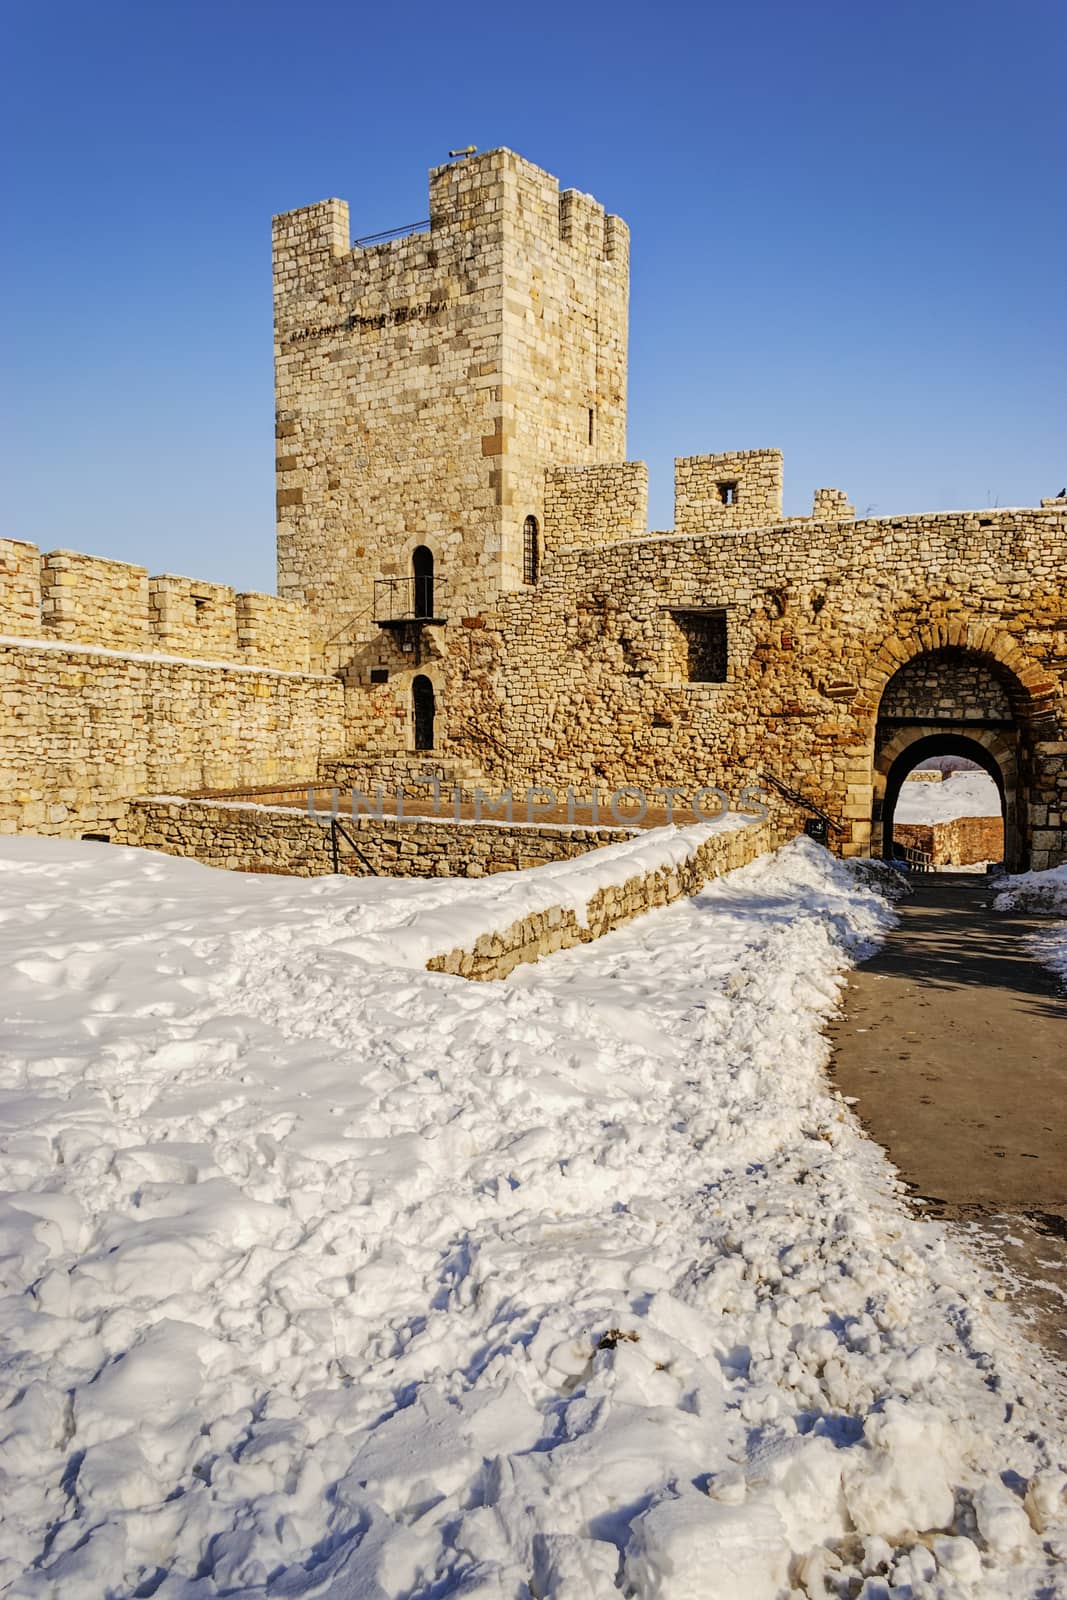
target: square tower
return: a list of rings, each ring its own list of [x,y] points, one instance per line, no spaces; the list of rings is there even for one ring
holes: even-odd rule
[[[329,633],[345,627],[352,642],[373,632],[374,580],[411,575],[414,550],[429,549],[452,615],[475,610],[524,580],[524,528],[530,516],[543,526],[544,470],[550,465],[593,465],[625,456],[629,236],[625,224],[583,193],[560,190],[556,179],[504,148],[431,170],[428,231],[352,247],[346,203],[330,200],[274,218],[274,263],[279,595],[312,605]]]

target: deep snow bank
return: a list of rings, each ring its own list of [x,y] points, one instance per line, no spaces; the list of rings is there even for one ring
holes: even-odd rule
[[[20,838],[0,844],[0,932],[4,969],[2,1324],[9,1352],[0,1424],[6,1526],[0,1572],[11,1596],[95,1600],[102,1596],[510,1597],[772,1600],[778,1594],[952,1597],[1067,1593],[1054,1568],[1063,1456],[978,1275],[936,1225],[911,1221],[897,1203],[888,1166],[825,1086],[820,1021],[835,1000],[841,968],[886,925],[887,906],[861,877],[804,840],[594,944],[483,987],[425,972],[420,918],[485,910],[496,884],[240,877],[139,851]]]

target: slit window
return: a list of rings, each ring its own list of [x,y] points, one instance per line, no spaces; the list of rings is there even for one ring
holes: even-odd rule
[[[531,515],[526,517],[523,528],[523,580],[525,584],[534,585],[538,582],[540,564],[539,531],[537,519]]]
[[[669,640],[669,670],[671,678],[694,683],[720,683],[726,681],[728,663],[727,614],[725,610],[690,610],[671,610],[668,616]]]
[[[737,480],[719,481],[717,486],[721,503],[727,506],[737,505],[739,484]]]
[[[595,408],[591,407],[588,410],[588,445],[593,446],[595,442]]]

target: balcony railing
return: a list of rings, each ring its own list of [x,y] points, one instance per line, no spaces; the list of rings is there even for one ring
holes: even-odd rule
[[[442,602],[446,598],[447,580],[436,576],[420,575],[375,580],[374,605],[374,621],[381,627],[399,627],[406,624],[444,625],[446,618]]]

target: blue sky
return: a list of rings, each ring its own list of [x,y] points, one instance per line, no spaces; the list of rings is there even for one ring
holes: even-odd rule
[[[874,513],[1039,501],[1066,482],[1063,85],[1067,13],[1060,0],[991,4],[754,3],[727,5],[360,6],[325,3],[60,4],[7,9],[5,248],[0,258],[5,327],[5,534],[252,588],[273,589],[273,438],[269,216],[332,194],[348,199],[357,236],[426,215],[426,171],[456,145],[508,145],[625,216],[633,230],[629,454],[651,465],[653,528],[670,526],[673,456],[776,444],[786,452],[786,511],[806,512],[815,485],[837,485]]]

